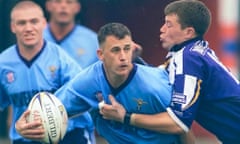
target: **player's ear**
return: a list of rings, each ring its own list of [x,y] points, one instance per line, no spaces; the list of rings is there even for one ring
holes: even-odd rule
[[[11,21],[11,25],[10,23],[11,27],[11,29],[12,33],[16,33],[15,30],[16,32],[15,27],[15,25],[13,21]]]
[[[103,49],[101,48],[100,47],[97,51],[97,53],[99,60],[103,60]]]
[[[79,13],[81,10],[81,3],[79,2],[77,2],[76,7],[76,13]]]
[[[46,18],[43,17],[42,20],[43,28],[45,29],[47,25],[47,21]]]
[[[195,37],[196,33],[195,35],[195,31],[193,27],[187,27],[185,33],[186,31],[186,35],[184,35],[188,38],[186,39],[190,39],[194,37]]]

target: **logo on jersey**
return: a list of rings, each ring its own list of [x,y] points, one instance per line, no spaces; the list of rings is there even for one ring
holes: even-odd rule
[[[103,100],[103,95],[101,91],[99,91],[95,93],[95,96],[99,102],[103,101],[104,99]]]
[[[202,42],[199,42],[195,44],[190,50],[190,51],[194,51],[200,53],[201,55],[205,55],[206,51],[207,53],[208,45],[206,44],[203,45]]]
[[[144,99],[138,98],[140,99],[134,98],[134,100],[137,104],[137,110],[140,111],[143,105],[146,104],[148,103],[143,100]]]
[[[57,69],[56,66],[49,66],[49,71],[51,72],[51,76],[54,77],[55,77],[56,69]]]
[[[77,54],[80,56],[84,54],[85,53],[84,49],[80,48],[77,49]]]
[[[13,83],[11,82],[15,81],[15,77],[13,72],[7,72],[6,77],[8,83]]]
[[[187,109],[193,105],[197,100],[199,95],[199,89],[198,89],[195,95],[191,96],[186,97],[188,96],[182,94],[174,93],[172,97],[172,105],[173,103],[175,107],[176,106],[178,105],[178,108],[182,110],[180,111],[183,111]]]
[[[172,97],[172,101],[173,103],[182,104],[186,104],[186,96],[182,94],[178,93],[174,93]]]

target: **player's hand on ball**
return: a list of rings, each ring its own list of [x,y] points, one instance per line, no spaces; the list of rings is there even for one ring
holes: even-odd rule
[[[111,103],[111,105],[107,104],[102,105],[100,109],[100,115],[101,113],[104,119],[112,120],[120,122],[124,123],[123,122],[123,121],[126,111],[122,105],[118,103],[112,95],[109,95],[109,99]]]
[[[15,124],[16,131],[22,136],[28,139],[34,140],[37,141],[41,140],[44,136],[44,131],[41,120],[40,118],[35,120],[36,121],[31,122],[27,122],[27,117],[29,116],[30,112],[30,110],[28,110],[24,112],[19,119]]]

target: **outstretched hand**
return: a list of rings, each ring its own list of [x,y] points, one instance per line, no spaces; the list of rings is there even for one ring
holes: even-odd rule
[[[28,110],[24,112],[15,124],[15,128],[18,133],[25,138],[37,141],[39,141],[44,138],[44,129],[42,125],[41,119],[40,118],[35,120],[36,121],[30,122],[27,121],[27,117],[29,116],[30,112],[30,110]]]
[[[109,95],[109,99],[111,103],[111,105],[109,104],[103,104],[103,106],[101,106],[100,111],[100,115],[101,113],[104,119],[105,119],[117,121],[123,123],[124,117],[126,113],[126,111],[124,107],[116,101],[114,97],[111,95]]]

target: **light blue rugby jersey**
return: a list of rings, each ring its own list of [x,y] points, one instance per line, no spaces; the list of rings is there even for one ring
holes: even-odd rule
[[[127,112],[134,113],[152,114],[162,112],[164,112],[166,107],[170,104],[171,98],[171,94],[172,90],[168,80],[168,76],[165,70],[149,67],[138,65],[134,65],[134,68],[126,82],[116,89],[112,88],[107,80],[103,69],[103,65],[101,61],[100,61],[85,69],[67,85],[58,90],[55,94],[62,100],[70,116],[87,110],[89,110],[92,108],[98,111],[98,104],[103,98],[106,103],[109,103],[108,96],[109,94],[113,94],[117,100],[119,102],[126,108]],[[131,144],[135,143],[142,144],[168,144],[173,143],[177,141],[178,136],[174,135],[161,134],[159,133],[135,127],[129,126],[116,122],[103,119],[99,113],[95,117],[96,124],[96,128],[99,134],[105,138],[109,143],[114,144]]]
[[[169,79],[173,86],[173,94],[172,103],[167,110],[176,122],[186,131],[190,128],[194,119],[206,129],[214,134],[225,144],[236,143],[240,143],[240,88],[239,82],[233,75],[218,59],[213,50],[209,48],[208,42],[203,40],[200,38],[195,38],[173,48],[171,52],[169,53],[170,59],[167,69],[169,73]]]
[[[16,121],[26,109],[31,99],[37,92],[44,91],[54,92],[60,87],[71,79],[78,73],[82,70],[77,63],[72,59],[58,46],[50,42],[45,41],[42,49],[30,62],[25,60],[24,58],[20,56],[18,49],[16,45],[14,45],[4,51],[0,55],[0,108],[3,109],[10,105],[14,106],[13,107],[13,118],[11,127],[10,132],[10,138],[14,140],[21,138],[15,130],[14,126]]]
[[[93,31],[81,25],[75,25],[75,26],[69,34],[65,36],[62,40],[58,41],[54,36],[51,31],[48,25],[44,31],[44,38],[50,41],[54,42],[58,44],[73,58],[77,61],[82,68],[85,68],[98,60],[97,53],[98,52],[96,52],[99,47],[97,38],[97,34]]]

